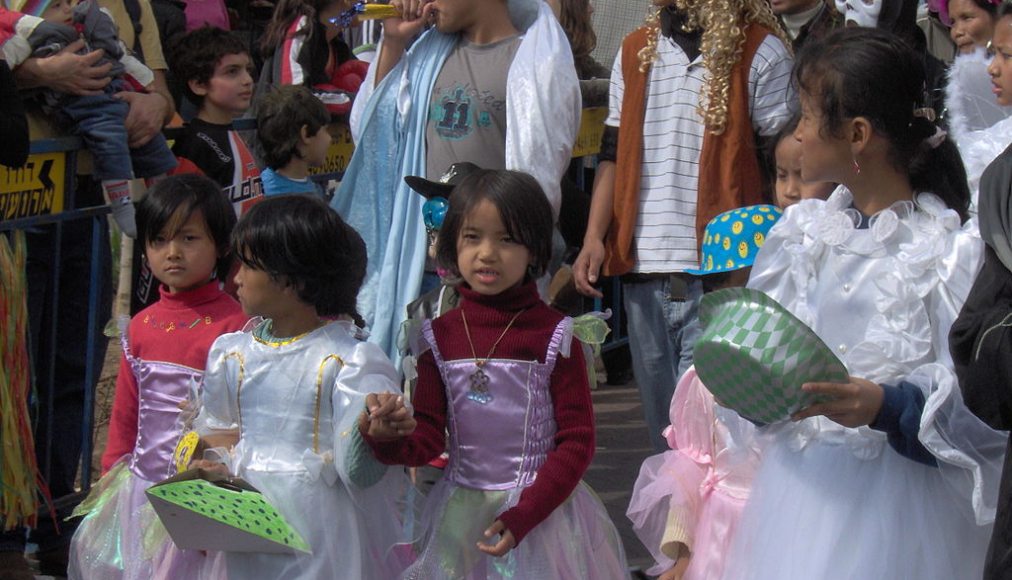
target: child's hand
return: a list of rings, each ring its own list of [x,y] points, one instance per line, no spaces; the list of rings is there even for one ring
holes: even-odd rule
[[[404,43],[421,33],[432,17],[434,5],[430,6],[433,0],[393,0],[389,3],[398,9],[401,16],[396,18],[383,19],[383,30],[384,38],[388,38],[396,42]]]
[[[395,393],[383,393],[379,394],[368,394],[366,400],[366,410],[360,420],[360,430],[372,438],[380,441],[397,439],[409,435],[414,431],[416,424],[411,412],[404,404],[403,396]]]
[[[806,383],[802,385],[802,390],[807,393],[823,395],[831,399],[825,402],[814,404],[797,412],[790,418],[795,422],[812,416],[823,415],[833,421],[846,427],[854,428],[872,423],[878,415],[882,405],[884,394],[882,387],[875,383],[861,378],[850,376],[850,383]]]
[[[674,566],[662,573],[657,580],[682,580],[691,560],[690,553],[685,544],[678,543],[679,550],[678,557]]]
[[[500,533],[500,539],[495,545],[490,545],[483,542],[478,542],[477,547],[480,551],[486,554],[498,557],[502,556],[515,547],[516,543],[513,534],[505,526],[502,521],[497,519],[484,533],[485,538],[491,538]]]
[[[202,469],[208,472],[216,472],[224,476],[230,475],[227,466],[221,463],[203,459],[197,459],[190,462],[189,469]]]

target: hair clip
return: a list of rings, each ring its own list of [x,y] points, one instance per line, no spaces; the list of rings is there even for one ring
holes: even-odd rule
[[[933,149],[935,149],[943,143],[947,137],[947,132],[940,128],[936,126],[934,134],[926,138],[925,140],[929,146]]]
[[[934,123],[937,117],[934,109],[929,107],[922,107],[920,108],[915,108],[913,111],[913,116],[916,118],[922,118],[928,121]]]

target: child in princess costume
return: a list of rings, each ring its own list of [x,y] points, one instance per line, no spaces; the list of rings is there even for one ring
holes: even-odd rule
[[[101,462],[105,474],[75,513],[87,513],[71,541],[69,574],[70,578],[136,579],[193,577],[204,565],[204,557],[195,551],[184,555],[170,549],[169,539],[143,493],[150,485],[177,473],[172,457],[180,436],[180,403],[186,400],[192,385],[200,380],[211,344],[220,335],[243,328],[247,320],[238,303],[221,289],[221,280],[231,268],[230,235],[236,220],[233,210],[214,182],[196,174],[165,178],[151,189],[137,207],[138,232],[145,245],[145,257],[155,277],[162,283],[160,300],[136,315],[122,334],[123,354],[118,375],[107,446]]]
[[[400,533],[399,501],[409,483],[402,470],[388,469],[374,460],[354,425],[365,408],[366,393],[399,393],[399,379],[390,362],[376,346],[363,341],[356,323],[356,297],[365,272],[365,248],[360,236],[319,198],[299,195],[273,197],[254,206],[237,224],[232,247],[242,264],[235,278],[240,302],[248,315],[262,317],[244,331],[222,336],[211,346],[200,411],[194,425],[205,441],[233,439],[234,446],[220,445],[214,456],[223,459],[229,471],[255,486],[310,546],[313,554],[226,553],[228,577],[237,579],[320,578],[332,577],[385,580],[396,577],[404,568],[406,551],[392,548]],[[206,451],[200,467],[210,461]]]
[[[704,580],[721,577],[728,547],[747,499],[760,456],[754,425],[731,410],[720,406],[698,377],[694,365],[680,378],[670,405],[671,424],[662,432],[671,450],[645,459],[637,478],[627,513],[639,538],[649,550],[656,563],[648,572],[662,580]],[[768,233],[782,213],[775,206],[759,205],[732,210],[718,215],[707,224],[704,236],[701,267],[691,273],[702,277],[705,292],[745,285],[754,260]]]
[[[794,70],[803,115],[795,136],[802,144],[801,173],[804,180],[840,183],[828,200],[808,199],[791,206],[765,239],[747,286],[766,293],[811,328],[842,362],[850,376],[844,383],[815,382],[798,385],[803,392],[823,399],[766,428],[761,465],[727,557],[723,579],[844,580],[859,578],[912,578],[934,580],[981,577],[996,503],[1005,436],[973,416],[963,402],[949,352],[948,333],[980,267],[982,243],[963,228],[970,196],[958,150],[925,112],[923,59],[902,40],[880,29],[847,27],[802,50]]]
[[[382,346],[394,360],[399,357],[395,342],[408,304],[417,298],[422,284],[427,246],[421,210],[424,199],[412,193],[402,178],[422,175],[435,180],[451,163],[469,161],[483,168],[519,170],[534,175],[548,197],[554,220],[559,216],[561,178],[568,168],[579,125],[581,101],[571,50],[561,26],[544,0],[478,0],[448,4],[426,0],[395,0],[391,3],[401,8],[403,17],[384,20],[384,35],[378,57],[361,86],[349,119],[357,147],[331,205],[366,239],[370,265],[360,299],[363,317],[370,328],[370,341]],[[496,53],[503,59],[471,71],[460,61]],[[495,28],[495,40],[488,42],[469,34],[484,34]],[[500,53],[515,46],[511,61]],[[453,88],[470,84],[471,91]]]
[[[437,260],[462,278],[460,306],[422,325],[413,413],[399,398],[388,395],[369,398],[369,414],[359,426],[382,462],[422,466],[440,454],[446,444],[444,429],[449,429],[449,464],[425,503],[418,560],[406,571],[403,578],[534,578],[616,579],[627,575],[624,552],[619,537],[600,501],[580,479],[590,462],[594,448],[593,414],[583,349],[573,337],[572,320],[551,309],[539,298],[534,280],[542,274],[549,258],[552,227],[550,206],[535,179],[519,172],[476,170],[454,189],[438,241]]]

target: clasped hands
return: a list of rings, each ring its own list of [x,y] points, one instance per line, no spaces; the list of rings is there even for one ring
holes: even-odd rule
[[[360,416],[359,425],[361,432],[378,441],[389,441],[410,435],[414,430],[417,424],[411,411],[405,404],[403,395],[395,393],[373,393],[366,396],[366,409]]]

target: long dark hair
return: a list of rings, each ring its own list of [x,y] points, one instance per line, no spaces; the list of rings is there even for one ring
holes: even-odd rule
[[[266,199],[252,207],[238,223],[233,233],[232,245],[235,256],[248,267],[266,272],[277,282],[294,288],[300,300],[315,307],[320,316],[349,315],[361,326],[363,322],[357,311],[357,295],[365,277],[367,260],[365,243],[356,231],[348,225],[321,198],[305,195],[285,195]]]
[[[496,207],[509,236],[529,250],[532,262],[530,275],[535,278],[540,276],[546,271],[550,261],[553,230],[552,209],[542,188],[533,177],[525,173],[506,170],[475,170],[454,187],[449,200],[449,207],[439,234],[436,251],[436,259],[440,265],[458,275],[457,246],[458,237],[467,216],[481,201],[488,200]]]
[[[278,0],[276,4],[271,18],[264,31],[260,41],[261,54],[266,57],[271,56],[274,52],[284,41],[289,28],[295,20],[302,16],[307,16],[312,22],[306,37],[310,38],[318,32],[317,15],[329,5],[339,2],[341,0]]]
[[[182,174],[167,177],[159,181],[149,190],[138,204],[136,216],[138,239],[146,245],[153,243],[164,229],[169,228],[168,236],[174,236],[195,211],[200,211],[206,223],[208,232],[216,247],[218,255],[214,273],[218,280],[225,281],[231,268],[233,258],[230,248],[230,237],[236,222],[235,210],[216,182],[200,174]]]
[[[927,107],[923,59],[895,34],[878,29],[849,27],[836,30],[817,42],[807,43],[798,57],[794,70],[794,81],[799,88],[818,102],[824,123],[820,130],[836,137],[841,137],[844,121],[860,116],[868,119],[876,132],[884,136],[890,144],[889,158],[894,167],[908,174],[911,186],[917,191],[930,191],[937,195],[966,221],[970,196],[965,169],[955,144],[947,138],[933,148],[928,140],[938,131],[934,122],[914,113]]]

